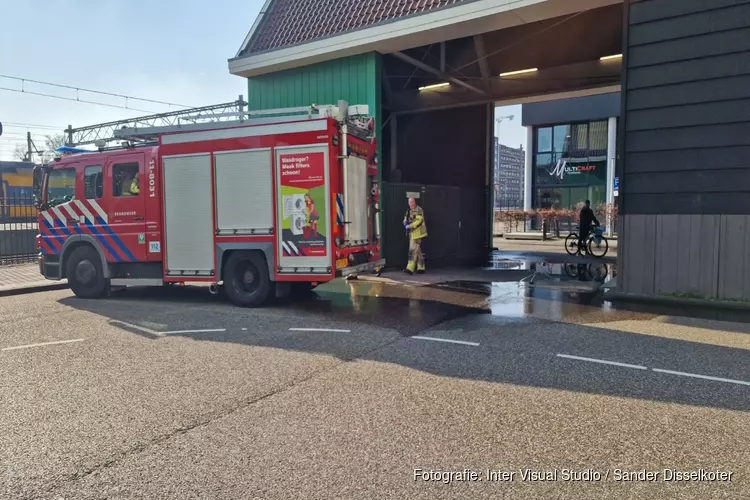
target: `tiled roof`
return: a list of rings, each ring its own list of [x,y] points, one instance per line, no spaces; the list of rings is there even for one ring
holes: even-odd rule
[[[242,55],[268,51],[314,40],[320,38],[374,25],[379,23],[397,19],[456,4],[468,2],[473,0],[272,0],[270,7]]]

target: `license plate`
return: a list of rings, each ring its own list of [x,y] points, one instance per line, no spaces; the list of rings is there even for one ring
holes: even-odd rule
[[[348,261],[345,257],[344,259],[338,259],[336,262],[336,268],[339,269],[346,268],[348,265]]]

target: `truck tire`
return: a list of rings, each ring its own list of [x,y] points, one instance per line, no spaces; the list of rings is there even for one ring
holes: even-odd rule
[[[265,303],[269,297],[272,288],[269,275],[267,263],[261,254],[251,251],[239,251],[231,254],[226,262],[223,274],[224,278],[224,289],[231,302],[240,307],[256,307]]]
[[[100,298],[106,294],[107,286],[107,282],[104,276],[100,257],[97,251],[92,247],[87,245],[74,249],[67,261],[66,276],[69,284],[72,290],[77,297],[89,299],[94,298]]]

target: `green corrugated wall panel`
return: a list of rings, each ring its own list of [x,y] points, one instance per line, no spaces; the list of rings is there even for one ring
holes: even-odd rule
[[[380,84],[379,77],[380,55],[376,53],[364,54],[256,77],[248,79],[248,109],[252,110],[304,106],[312,104],[336,104],[339,99],[345,99],[351,104],[369,104],[372,108],[379,109],[379,98]]]

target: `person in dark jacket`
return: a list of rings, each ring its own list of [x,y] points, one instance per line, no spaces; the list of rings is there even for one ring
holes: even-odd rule
[[[590,206],[590,200],[586,200],[584,207],[580,210],[579,227],[579,249],[583,254],[585,251],[585,245],[592,227],[592,224],[597,227],[601,226],[599,222]]]

